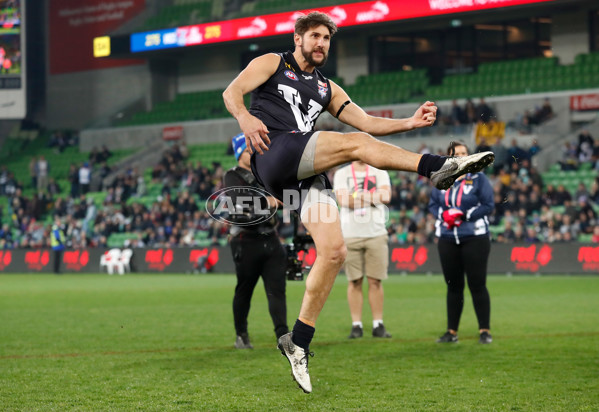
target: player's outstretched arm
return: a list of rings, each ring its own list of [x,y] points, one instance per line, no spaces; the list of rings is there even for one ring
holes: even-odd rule
[[[269,150],[267,145],[271,142],[268,136],[269,131],[266,126],[257,118],[251,115],[245,106],[243,96],[255,89],[264,83],[275,73],[280,61],[280,56],[270,53],[258,57],[252,60],[248,65],[229,85],[223,93],[223,98],[226,108],[238,122],[242,131],[245,135],[247,148],[251,151],[253,147],[258,153],[262,154],[264,150]]]
[[[338,119],[343,122],[357,129],[375,136],[380,136],[409,131],[414,129],[431,126],[435,122],[437,109],[434,103],[427,101],[417,109],[413,116],[409,118],[399,119],[395,119],[383,118],[369,115],[359,106],[353,102],[347,105],[340,113]],[[344,103],[351,99],[343,89],[331,80],[332,98],[328,108],[329,113],[335,116]]]

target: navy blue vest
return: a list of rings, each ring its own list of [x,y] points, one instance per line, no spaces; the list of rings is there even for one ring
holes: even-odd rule
[[[250,113],[260,119],[270,131],[299,131],[308,132],[313,130],[316,121],[320,114],[325,111],[331,99],[331,89],[329,81],[316,68],[313,73],[302,72],[290,51],[280,54],[281,60],[276,71],[267,81],[252,92],[251,97]]]

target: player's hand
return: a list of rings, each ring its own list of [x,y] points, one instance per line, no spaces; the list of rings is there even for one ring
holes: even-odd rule
[[[433,102],[427,101],[417,109],[411,119],[413,129],[414,128],[419,128],[432,126],[436,120],[437,107]]]
[[[252,154],[254,148],[259,154],[263,154],[264,152],[269,150],[268,145],[270,144],[270,140],[268,136],[269,131],[262,121],[261,121],[256,117],[248,113],[238,119],[240,127],[244,134],[248,151]]]

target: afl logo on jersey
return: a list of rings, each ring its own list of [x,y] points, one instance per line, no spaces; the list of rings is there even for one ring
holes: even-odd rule
[[[298,81],[298,78],[295,73],[289,70],[287,70],[284,72],[285,76],[294,81]]]

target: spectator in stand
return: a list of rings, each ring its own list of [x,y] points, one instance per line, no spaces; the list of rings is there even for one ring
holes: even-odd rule
[[[511,165],[511,163],[518,163],[524,159],[528,159],[529,155],[527,151],[520,147],[516,139],[512,139],[510,148],[508,150],[508,161]]]
[[[31,159],[28,167],[31,180],[31,186],[32,188],[37,190],[37,159],[34,155]]]
[[[554,114],[549,98],[545,98],[543,103],[541,107],[536,111],[535,116],[535,124],[541,124],[549,120],[554,117]]]
[[[566,141],[562,149],[562,160],[560,161],[561,169],[565,171],[572,170],[578,170],[578,158],[577,151],[572,142]]]
[[[54,178],[50,177],[48,182],[47,191],[49,195],[51,198],[55,198],[57,196],[61,193],[61,189],[57,182],[56,182]]]
[[[555,196],[555,205],[562,206],[564,206],[566,201],[572,201],[572,198],[569,192],[569,191],[566,190],[564,185],[560,184],[557,188]]]
[[[480,138],[480,142],[478,145],[475,149],[475,153],[477,153],[487,151],[492,151],[492,150],[491,146],[488,145],[486,139],[483,137]]]
[[[528,150],[528,151],[529,158],[531,158],[535,155],[540,152],[541,148],[539,145],[538,141],[537,139],[533,139],[532,143]]]
[[[588,130],[584,129],[579,133],[578,138],[578,149],[580,152],[581,145],[584,143],[588,143],[592,148],[594,145],[595,141],[594,139]]]
[[[593,230],[593,234],[591,240],[592,243],[599,243],[599,226],[595,226]]]
[[[466,103],[465,104],[464,111],[466,115],[467,123],[471,124],[473,123],[477,123],[478,121],[476,108],[474,104],[471,99],[467,99]]]
[[[89,161],[91,165],[95,165],[99,163],[100,163],[100,155],[97,147],[94,146],[90,152],[88,158]]]
[[[507,148],[503,145],[502,139],[497,139],[495,143],[491,146],[491,150],[495,155],[494,169],[497,171],[503,168],[508,165],[509,160],[509,156]]]
[[[538,243],[541,241],[540,240],[537,233],[534,228],[535,227],[529,226],[526,230],[526,234],[524,240],[527,243]]]
[[[43,155],[40,155],[37,162],[35,170],[36,172],[37,184],[37,188],[38,192],[41,192],[47,190],[48,181],[50,169],[50,165],[49,164]]]
[[[491,119],[494,115],[493,111],[490,106],[486,103],[484,98],[481,98],[479,104],[476,108],[476,113],[477,121],[480,122],[485,123],[489,123]]]
[[[449,116],[449,120],[452,126],[453,126],[453,130],[455,134],[462,134],[464,131],[464,125],[468,123],[468,118],[467,120],[466,112],[458,105],[458,101],[454,99],[451,103],[451,110]]]
[[[112,155],[112,152],[108,149],[106,145],[102,145],[102,149],[99,154],[98,161],[98,163],[106,162]]]
[[[523,135],[529,135],[532,131],[532,125],[533,121],[532,119],[532,115],[529,110],[525,110],[523,114],[518,116],[515,122],[514,126],[519,133]]]
[[[79,195],[79,177],[78,170],[77,166],[73,163],[71,163],[69,167],[68,175],[68,179],[71,185],[71,188],[70,193],[71,197],[78,197]]]
[[[91,168],[89,162],[85,161],[79,169],[78,174],[79,193],[83,194],[87,194],[89,192],[91,180]]]

